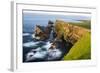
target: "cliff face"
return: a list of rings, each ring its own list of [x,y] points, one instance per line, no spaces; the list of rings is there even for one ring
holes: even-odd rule
[[[56,20],[55,25],[55,31],[57,35],[57,39],[60,39],[63,35],[64,39],[65,40],[71,42],[72,44],[76,43],[78,39],[79,39],[88,32],[89,32],[91,31],[82,27],[77,26],[69,24],[69,23],[59,20]]]
[[[87,34],[83,35],[83,37],[78,40],[73,46],[68,53],[68,54],[65,55],[63,59],[66,60],[79,60],[83,59],[81,60],[86,59],[91,59],[91,38],[90,33],[85,33]]]

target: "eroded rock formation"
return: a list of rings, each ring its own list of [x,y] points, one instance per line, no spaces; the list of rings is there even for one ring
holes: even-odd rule
[[[71,42],[73,44],[85,34],[88,32],[89,32],[91,31],[82,27],[77,26],[69,24],[69,23],[59,20],[56,20],[55,25],[55,31],[57,35],[56,39],[61,39],[62,36],[64,36],[64,39],[67,41]]]

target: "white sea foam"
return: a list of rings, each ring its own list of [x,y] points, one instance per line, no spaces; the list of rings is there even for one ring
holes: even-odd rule
[[[60,50],[58,49],[51,49],[53,50],[49,49],[48,52],[48,56],[49,54],[48,59],[49,60],[51,60],[56,59],[62,56],[60,55],[62,54]]]
[[[42,47],[47,49],[47,50],[51,47],[52,43],[48,42],[47,41],[46,45],[45,45]]]
[[[26,59],[27,61],[30,61],[30,60],[35,60],[35,59],[46,59],[46,60],[54,60],[54,59],[57,59],[61,57],[61,55],[62,54],[60,50],[55,48],[55,49],[49,49],[50,48],[52,43],[48,42],[46,43],[46,45],[44,45],[45,46],[39,47],[37,49],[32,49],[31,52],[30,52],[26,55]],[[49,56],[47,58],[44,57]],[[42,49],[44,48],[45,50]],[[29,45],[26,45],[29,46]],[[29,43],[28,43],[29,44]],[[33,45],[33,44],[32,44]]]
[[[38,40],[40,39],[40,37],[36,37],[35,34],[32,34],[32,38],[34,38]]]
[[[41,38],[39,37],[35,37],[35,39],[39,40]]]
[[[24,43],[23,46],[26,47],[30,47],[34,46],[40,42],[35,42],[31,41],[31,42]]]
[[[31,52],[27,53],[26,57],[26,61],[29,61],[37,59],[42,59],[46,57],[44,56],[46,56],[48,52],[46,51],[42,51],[42,48],[38,47],[40,48],[35,49],[34,48]]]
[[[23,36],[29,36],[31,34],[29,33],[23,33]]]
[[[47,51],[38,51],[35,55],[34,53],[34,58],[39,58],[40,59],[44,58],[47,54]]]
[[[27,53],[26,57],[26,61],[34,60],[34,54],[36,53],[32,52],[28,52],[30,53]]]
[[[32,34],[32,38],[35,38],[35,34]]]
[[[60,58],[62,53],[61,52],[60,50],[56,49],[54,49],[50,50],[50,49],[45,51],[41,51],[41,48],[38,48],[34,50],[33,51],[28,53],[26,56],[26,61],[28,61],[37,59],[41,59],[52,60]],[[46,59],[45,57],[48,55],[48,57]],[[35,51],[35,52],[34,53],[34,51]]]

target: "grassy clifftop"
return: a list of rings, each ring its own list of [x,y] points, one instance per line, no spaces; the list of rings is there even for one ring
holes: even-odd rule
[[[89,20],[78,20],[81,21],[76,23],[72,22],[69,22],[69,24],[75,25],[89,29],[91,29],[91,21]]]
[[[77,41],[74,46],[70,49],[69,53],[64,57],[64,60],[72,60],[85,59],[90,59],[91,57],[91,40],[90,33],[86,33],[79,41],[78,39],[78,43]]]
[[[65,55],[63,59],[66,60],[71,60],[86,59],[90,59],[91,57],[91,36],[90,25],[90,21],[82,21],[82,23],[71,23],[73,24],[69,23],[59,20],[57,20],[55,24],[55,31],[57,34],[57,38],[60,39],[62,35],[63,37],[64,35],[64,40],[71,42],[73,45],[69,52]]]

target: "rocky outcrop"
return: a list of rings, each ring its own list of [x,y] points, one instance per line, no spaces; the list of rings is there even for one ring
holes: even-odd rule
[[[53,22],[49,21],[47,26],[43,28],[42,26],[38,25],[36,27],[35,32],[35,36],[41,37],[40,38],[40,40],[44,40],[49,38],[51,30],[52,32],[52,29],[54,33],[55,31],[56,38],[54,39],[59,40],[61,40],[62,36],[64,39],[65,40],[72,43],[72,44],[76,43],[78,39],[79,39],[85,34],[88,32],[90,32],[90,30],[82,27],[70,24],[66,22],[60,20],[56,20],[55,25]]]
[[[48,21],[48,25],[46,26],[44,26],[36,25],[35,32],[35,36],[39,38],[38,40],[44,40],[48,39],[52,30],[53,26],[53,22],[52,21]]]
[[[73,25],[70,24],[66,22],[60,20],[56,20],[55,25],[55,31],[57,35],[56,39],[61,39],[62,35],[64,38],[64,40],[71,42],[72,44],[76,43],[78,39],[79,39],[85,34],[88,32],[89,32],[91,31],[85,28]]]
[[[37,24],[35,29],[35,37],[38,37],[39,38],[38,40],[44,40],[47,39],[49,37],[46,34],[43,29],[46,29],[43,27],[38,25]],[[43,28],[43,29],[42,28]]]

